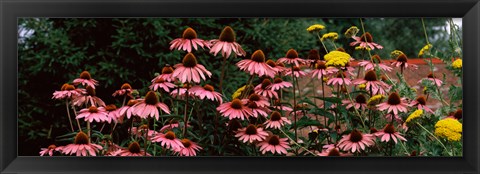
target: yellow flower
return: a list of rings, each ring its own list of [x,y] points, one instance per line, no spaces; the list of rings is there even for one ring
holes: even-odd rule
[[[462,125],[458,120],[451,118],[447,118],[437,122],[435,125],[435,135],[439,137],[445,138],[449,141],[459,141],[461,138],[462,129]]]
[[[346,64],[350,62],[351,56],[347,53],[339,51],[332,51],[330,52],[324,56],[324,59],[327,61],[326,66],[345,66]]]
[[[399,50],[396,50],[392,51],[390,55],[392,59],[393,58],[396,58],[400,55],[405,54],[401,51]]]
[[[364,50],[371,51],[371,48],[370,47],[366,47],[359,46],[355,47],[355,50]]]
[[[233,93],[232,98],[233,99],[234,99],[238,98],[245,89],[247,85],[245,85],[239,88]]]
[[[452,63],[452,67],[455,69],[461,69],[462,67],[462,59],[457,59]]]
[[[424,53],[427,52],[434,46],[430,44],[425,45],[420,51],[419,50],[418,57],[424,56],[422,55],[426,54]]]
[[[358,88],[361,89],[365,89],[366,87],[366,85],[365,84],[362,84],[358,85]]]
[[[308,32],[312,32],[317,31],[317,32],[321,30],[325,29],[325,26],[324,26],[320,24],[315,24],[310,26],[306,29]]]
[[[381,100],[382,100],[386,97],[380,94],[377,95],[375,95],[370,98],[367,102],[367,106],[368,105],[372,106],[377,104],[381,102]]]
[[[359,31],[359,29],[355,26],[351,26],[349,29],[348,28],[344,34],[346,37],[351,37],[356,36],[356,35]]]
[[[322,80],[326,83],[329,79],[327,77],[323,77]]]
[[[423,113],[423,110],[421,109],[417,109],[417,110],[413,112],[413,113],[408,116],[405,122],[408,123],[413,120],[419,118],[420,118]]]
[[[331,39],[334,40],[338,39],[338,33],[334,32],[328,32],[330,33],[323,34],[321,38],[322,41],[327,39]]]

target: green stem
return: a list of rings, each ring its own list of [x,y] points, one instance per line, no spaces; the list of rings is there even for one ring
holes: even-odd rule
[[[432,133],[420,124],[417,122],[416,123],[417,125],[427,132],[430,136],[434,137],[435,140],[444,148],[445,152],[449,153],[449,155],[453,154],[450,152],[449,151],[446,147],[441,141],[440,139],[439,139]]]
[[[69,124],[70,122],[71,131],[74,132],[73,123],[72,122],[70,113],[68,105],[68,99],[67,99],[65,104],[68,116]]]

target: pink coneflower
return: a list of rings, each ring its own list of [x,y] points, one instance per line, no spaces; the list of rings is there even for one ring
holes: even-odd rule
[[[119,115],[123,117],[123,116],[127,116],[128,119],[135,114],[134,111],[134,110],[133,106],[139,102],[140,101],[132,99],[128,101],[127,105],[123,106],[124,107],[119,108]]]
[[[389,142],[391,138],[394,141],[396,145],[397,141],[397,137],[399,140],[408,141],[402,136],[401,136],[399,132],[397,132],[392,124],[387,124],[383,129],[379,131],[374,133],[375,136],[380,137],[381,137],[381,142]]]
[[[344,135],[340,141],[338,143],[338,147],[346,151],[350,151],[353,153],[357,151],[364,150],[366,146],[367,147],[374,145],[374,136],[370,134],[363,134],[359,131],[355,129],[353,130],[352,130],[350,134],[346,135]]]
[[[115,91],[112,95],[113,97],[114,95],[114,97],[118,95],[118,96],[122,96],[127,95],[131,98],[135,98],[132,96],[132,92],[133,90],[130,84],[129,83],[125,83],[121,86],[120,90]]]
[[[366,76],[362,79],[357,79],[353,80],[353,83],[356,85],[365,84],[365,90],[369,91],[373,94],[372,95],[378,94],[382,94],[382,95],[386,94],[386,91],[390,89],[390,86],[384,82],[377,79],[377,76],[374,70],[370,70],[364,75]]]
[[[266,140],[261,142],[256,146],[260,147],[260,151],[264,154],[269,151],[274,154],[277,153],[281,155],[282,154],[287,154],[287,149],[291,148],[290,147],[288,142],[288,138],[280,138],[280,137],[276,135],[272,135],[265,139]]]
[[[105,106],[105,109],[107,113],[107,118],[108,118],[107,122],[110,123],[111,123],[111,121],[117,122],[121,122],[124,120],[121,120],[121,116],[118,109],[117,109],[116,105],[112,104]]]
[[[276,92],[271,89],[270,89],[272,84],[270,80],[268,79],[264,79],[261,84],[257,85],[254,89],[254,92],[263,96],[269,98],[277,99],[278,98],[278,94]]]
[[[280,74],[284,73],[287,69],[282,63],[277,64],[276,62],[270,59],[266,61],[266,64],[270,66],[276,73]]]
[[[170,92],[170,88],[175,88],[175,85],[172,83],[166,81],[162,78],[157,78],[157,80],[152,83],[153,84],[148,87],[152,90],[155,91],[156,91],[161,88],[162,89],[166,92]]]
[[[424,96],[420,96],[416,98],[416,99],[411,102],[409,106],[413,107],[416,106],[417,106],[417,110],[418,108],[419,110],[424,109],[424,110],[433,114],[434,113],[426,104],[426,98]]]
[[[418,81],[418,83],[420,83],[424,80],[428,80],[433,82],[433,83],[439,87],[444,83],[439,79],[437,78],[436,77],[434,74],[431,73],[427,75],[427,78],[424,78]]]
[[[231,27],[227,26],[222,30],[222,31],[219,37],[219,39],[215,39],[210,41],[211,45],[210,53],[214,54],[216,56],[220,51],[222,55],[222,56],[226,58],[230,57],[232,51],[235,55],[240,56],[245,56],[246,52],[242,49],[241,45],[234,41],[236,41],[235,33]]]
[[[291,124],[291,122],[285,117],[281,117],[283,116],[279,113],[281,112],[273,111],[270,116],[270,119],[265,122],[264,124],[266,128],[279,129],[285,125],[286,124]]]
[[[230,119],[238,118],[242,120],[243,120],[249,116],[253,115],[252,111],[246,106],[245,107],[246,101],[242,101],[238,99],[234,99],[230,102],[221,104],[221,105],[216,108],[222,115],[222,116],[227,117]]]
[[[182,139],[181,142],[182,143],[184,147],[180,147],[180,148],[174,150],[174,154],[176,154],[180,156],[197,156],[196,151],[198,151],[202,149],[202,147],[201,147],[194,142],[189,140],[190,139]]]
[[[164,125],[159,131],[160,132],[164,132],[166,130],[173,130],[173,129],[178,127],[181,125],[177,122],[179,121],[173,120],[171,120],[169,124]],[[188,128],[191,125],[187,125]]]
[[[385,117],[387,122],[391,122],[392,120],[392,115],[393,117],[394,118],[396,122],[401,123],[403,122],[402,118],[397,114],[396,114],[389,113],[385,115]]]
[[[406,55],[402,53],[403,54],[398,55],[396,59],[396,61],[392,62],[392,64],[391,65],[396,67],[400,67],[402,74],[403,72],[403,70],[410,67],[410,68],[415,69],[416,69],[419,67],[413,64],[410,64],[410,65],[406,62],[408,62],[408,59]]]
[[[266,117],[268,116],[268,113],[266,113],[271,111],[269,110],[268,109],[263,107],[259,107],[255,102],[248,102],[247,105],[248,109],[252,112],[252,115],[251,116],[256,118],[260,115]]]
[[[366,107],[367,109],[367,102],[366,97],[362,94],[358,94],[353,101],[353,104],[349,99],[345,100],[342,101],[342,104],[345,105],[346,105],[346,109],[349,109],[353,107],[353,108],[357,109],[357,110],[361,108],[363,111]]]
[[[152,138],[152,142],[157,142],[161,143],[161,146],[165,147],[171,150],[175,150],[179,148],[184,148],[184,146],[179,139],[177,139],[174,132],[170,131],[166,132],[168,133],[162,134],[164,133],[159,133],[159,134]]]
[[[199,47],[203,48],[204,46],[208,48],[209,48],[210,43],[201,39],[197,38],[197,34],[194,29],[190,28],[185,29],[182,35],[182,38],[177,38],[170,42],[170,50],[172,50],[174,49],[186,51],[190,53],[192,50],[192,46],[196,51]]]
[[[247,98],[249,99],[242,99],[243,102],[250,102],[254,103],[259,107],[266,107],[270,106],[270,102],[263,96],[258,94],[253,93]]]
[[[377,105],[379,111],[387,110],[388,109],[387,113],[389,113],[393,111],[393,114],[397,116],[398,112],[407,112],[407,108],[408,104],[404,102],[404,99],[401,99],[398,93],[394,92],[390,94],[387,101],[383,103]]]
[[[156,93],[152,91],[150,91],[146,94],[145,98],[133,106],[134,110],[133,112],[137,115],[142,118],[155,117],[157,121],[158,119],[159,121],[159,112],[158,108],[159,108],[163,111],[168,114],[170,114],[170,110],[169,110],[168,106],[163,103],[159,102],[159,100]]]
[[[329,145],[325,145],[321,148],[325,149],[320,153],[317,154],[320,156],[351,156],[351,154],[347,154],[340,152],[340,149],[335,146],[337,145],[333,144],[327,144]]]
[[[90,105],[101,106],[105,106],[105,103],[100,98],[96,96],[96,93],[94,88],[90,86],[87,86],[85,91],[82,95],[84,96],[79,96],[74,98],[73,101],[72,101],[75,106]]]
[[[96,156],[96,153],[103,149],[102,146],[96,144],[90,143],[89,142],[88,137],[85,133],[81,132],[78,132],[76,136],[73,144],[69,144],[63,147],[62,149],[62,153],[67,155],[71,155],[76,154],[76,156]]]
[[[276,70],[274,69],[266,63],[265,62],[265,56],[263,52],[264,51],[258,50],[252,54],[251,59],[244,59],[240,61],[236,64],[240,69],[241,70],[247,72],[251,75],[255,74],[261,77],[262,76],[267,76],[272,78],[276,75]]]
[[[85,121],[92,122],[94,121],[99,122],[107,122],[112,121],[108,118],[108,114],[106,111],[104,107],[101,107],[91,106],[88,108],[82,109],[80,110],[78,115],[77,115],[76,119],[84,118]]]
[[[205,74],[209,77],[211,77],[211,72],[206,69],[203,65],[199,64],[198,63],[196,58],[192,53],[188,53],[184,58],[182,62],[178,64],[174,65],[175,69],[172,75],[172,76],[179,79],[182,83],[191,82],[200,83],[200,78],[204,80],[206,80],[206,78]]]
[[[244,142],[244,143],[248,142],[252,143],[255,141],[261,141],[265,140],[268,135],[268,133],[264,131],[262,127],[257,128],[255,125],[251,124],[247,126],[248,127],[238,129],[238,130],[236,133],[235,137],[239,137],[239,140]]]
[[[214,90],[214,87],[210,85],[207,84],[202,87],[200,86],[195,86],[190,89],[189,92],[191,91],[193,94],[203,100],[204,99],[206,98],[213,101],[217,100],[220,104],[223,103],[222,95]]]
[[[86,87],[89,86],[95,89],[95,86],[98,85],[98,81],[97,81],[94,79],[92,79],[90,73],[87,71],[83,71],[80,75],[80,77],[74,80],[73,83],[75,85],[81,84]]]
[[[51,145],[46,148],[41,148],[41,151],[39,152],[40,156],[44,156],[48,154],[49,156],[53,156],[53,155],[55,151],[60,152],[62,149],[62,147],[58,147],[52,144],[53,145]]]
[[[359,37],[355,36],[352,36],[352,37],[355,41],[350,43],[350,46],[354,46],[359,44],[361,47],[365,48],[370,47],[370,49],[374,50],[375,48],[379,49],[383,49],[383,46],[380,45],[373,42],[373,38],[371,34],[369,32],[365,32],[364,34]]]
[[[84,89],[75,89],[75,87],[73,85],[65,84],[61,86],[61,91],[55,91],[53,94],[52,100],[53,99],[69,99],[80,96],[85,92]]]
[[[174,69],[168,64],[166,64],[165,67],[162,68],[162,73],[150,81],[153,83],[159,79],[161,78],[168,82],[170,82],[174,81],[174,77],[173,79],[172,75],[174,71]]]
[[[375,70],[375,67],[379,66],[378,67],[378,68],[383,70],[389,72],[393,69],[392,68],[382,63],[382,62],[381,58],[377,55],[373,55],[370,61],[364,60],[360,61],[358,64],[359,66],[364,67],[364,69],[368,71],[369,70]]]
[[[156,130],[149,129],[148,125],[145,124],[138,127],[138,128],[136,127],[132,127],[130,131],[130,132],[132,135],[136,135],[138,137],[145,137],[145,133],[147,133],[147,139],[149,139],[158,133],[158,132],[154,131]]]
[[[114,153],[113,156],[151,156],[151,154],[147,153],[145,153],[145,151],[141,149],[139,143],[135,141],[134,142],[130,143],[127,149],[121,149]]]
[[[270,84],[270,89],[275,91],[280,90],[284,88],[294,87],[293,86],[293,84],[289,82],[285,81],[282,80],[284,79],[277,77],[274,80],[274,82],[271,86]]]
[[[338,69],[337,69],[333,67],[328,67],[326,66],[324,61],[318,61],[315,65],[315,69],[311,71],[312,77],[316,77],[320,80],[323,80],[324,77],[328,75],[330,75],[334,73],[338,72]]]
[[[288,69],[285,74],[287,76],[291,76],[293,72],[293,76],[294,75],[297,78],[306,76],[306,73],[299,68],[301,67],[295,66],[294,65],[293,70],[292,72],[292,69]]]
[[[301,58],[299,58],[297,51],[293,49],[289,49],[287,52],[285,57],[277,59],[277,63],[291,64],[290,65],[294,64],[296,66],[301,66],[299,65],[306,63],[304,62],[306,61]]]
[[[351,84],[351,80],[348,78],[347,78],[345,73],[339,73],[341,72],[337,73],[336,77],[334,78],[332,78],[327,81],[327,85],[341,85],[346,84],[344,85],[349,85]]]

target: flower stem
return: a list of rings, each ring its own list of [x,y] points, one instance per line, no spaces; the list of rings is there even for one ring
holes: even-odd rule
[[[294,129],[295,139],[295,143],[298,139],[297,130],[297,122],[296,105],[296,88],[295,81],[294,70],[294,66],[292,66],[292,79],[294,84],[293,85],[293,103],[294,101],[293,105],[294,121]],[[296,151],[296,154],[298,154],[298,151]]]
[[[80,133],[81,129],[82,131],[80,123],[78,119],[76,119],[77,115],[77,113],[75,109],[75,106],[72,104],[71,106],[74,114],[75,116],[75,120],[76,120],[79,131]]]
[[[223,57],[222,65],[221,68],[221,72],[219,84],[219,91],[222,95],[223,90],[222,87],[225,73],[225,69],[227,57]]]
[[[188,105],[189,95],[188,90],[189,90],[187,87],[186,92],[186,100],[185,104],[184,119],[183,137],[185,138],[187,133],[188,116]]]
[[[431,136],[433,136],[436,141],[440,143],[439,144],[445,149],[445,152],[448,152],[450,156],[451,155],[452,155],[443,143],[432,133],[420,124],[417,122],[415,123],[424,130]]]
[[[320,38],[319,32],[317,32],[317,36],[323,47],[326,53],[330,53],[329,52],[326,47],[324,43],[321,39],[321,36]]]
[[[74,132],[74,130],[72,122],[70,113],[68,105],[68,98],[65,103],[66,108],[68,116],[68,118],[72,132]]]
[[[318,155],[312,152],[306,148],[300,145],[289,136],[281,129],[279,129],[289,140],[299,147],[311,154],[315,156],[319,156]]]

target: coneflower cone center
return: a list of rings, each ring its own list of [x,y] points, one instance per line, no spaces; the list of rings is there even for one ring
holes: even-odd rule
[[[353,130],[350,134],[350,141],[353,142],[360,142],[363,138],[362,134],[357,130]]]
[[[257,130],[256,126],[255,126],[251,124],[248,126],[247,127],[245,133],[248,135],[253,135],[257,134]]]
[[[151,105],[156,105],[158,103],[158,99],[156,94],[154,93],[156,92],[150,91],[146,94],[145,99],[145,103]]]
[[[88,71],[84,71],[80,74],[80,78],[83,79],[90,80],[91,78],[91,76],[89,72]]]
[[[136,104],[137,102],[137,100],[132,99],[128,101],[127,106],[131,106],[130,107]]]
[[[408,58],[407,57],[405,54],[401,54],[397,57],[397,61],[400,62],[407,62]]]
[[[276,84],[284,82],[282,81],[284,80],[278,77],[274,79],[274,83]]]
[[[75,90],[75,87],[72,85],[67,85],[65,88],[66,91]]]
[[[170,131],[169,131],[165,134],[165,138],[166,138],[170,140],[174,140],[176,137],[174,132]]]
[[[272,84],[270,80],[268,79],[264,79],[262,82],[262,87],[261,85],[262,89],[266,89],[266,87],[270,86]]]
[[[97,113],[98,112],[98,108],[95,106],[90,106],[88,109],[90,113]]]
[[[381,63],[381,59],[379,55],[374,55],[373,57],[372,55],[371,62],[374,63]]]
[[[77,133],[77,134],[74,140],[74,144],[80,145],[81,144],[88,144],[88,137],[85,133],[81,132]]]
[[[337,73],[336,77],[339,78],[343,78],[341,77],[345,78],[346,77],[345,73]]]
[[[362,35],[361,36],[360,40],[363,42],[373,42],[373,38],[371,34],[368,32],[366,32]]]
[[[281,120],[281,114],[279,112],[275,111],[271,114],[271,119],[269,120],[273,121],[277,121]]]
[[[392,93],[389,95],[387,103],[390,105],[397,105],[401,103],[401,100],[399,95],[395,92],[393,93]]]
[[[108,105],[105,107],[106,111],[113,111],[117,109],[116,105],[112,104]]]
[[[48,146],[48,149],[55,149],[56,147],[56,146],[52,144],[53,145]]]
[[[210,85],[206,84],[204,87],[205,90],[212,92],[214,92],[214,87]]]
[[[340,156],[340,152],[335,148],[334,148],[330,150],[328,154],[328,156]]]
[[[195,30],[191,28],[186,28],[188,29],[185,29],[182,35],[182,38],[187,39],[193,39],[197,38],[197,34]]]
[[[233,29],[231,27],[227,26],[228,27],[225,27],[222,31],[220,35],[219,40],[225,42],[235,42],[235,33]]]
[[[132,89],[131,85],[127,83],[124,83],[121,87],[121,89]]]
[[[431,73],[426,76],[429,78],[435,78],[435,75]]]
[[[458,119],[461,119],[463,115],[463,113],[462,109],[457,110],[454,114],[454,117]]]
[[[66,83],[62,85],[61,90],[62,91],[66,90],[66,87],[70,84]]]
[[[138,153],[142,152],[140,150],[140,146],[138,142],[132,142],[128,147],[129,152],[134,153]]]
[[[197,60],[195,56],[191,53],[188,53],[184,58],[182,62],[183,64],[183,66],[191,68],[196,66],[197,64]]]
[[[387,133],[391,134],[395,133],[395,129],[393,125],[391,124],[387,124],[384,129],[384,132]]]
[[[230,106],[235,109],[242,109],[242,104],[241,100],[237,99],[235,99],[231,102]]]
[[[320,58],[320,56],[317,50],[310,50],[308,57],[308,59],[313,60],[319,60]]]
[[[298,66],[294,66],[293,69],[295,71],[300,71],[301,70]]]
[[[416,100],[419,104],[424,105],[426,105],[426,98],[423,96],[421,96],[416,99]]]
[[[273,136],[269,139],[268,143],[271,145],[279,145],[280,144],[280,140],[278,136]]]
[[[249,102],[248,105],[249,108],[253,109],[258,108],[257,104],[254,102]]]
[[[286,58],[292,58],[290,59],[297,58],[298,58],[298,54],[296,50],[292,49],[289,49],[286,54]]]
[[[377,76],[375,72],[376,71],[371,70],[369,71],[365,74],[364,80],[369,81],[377,81]]]
[[[162,78],[157,78],[159,79],[156,79],[155,83],[163,83],[166,81]]]
[[[266,63],[268,65],[271,67],[276,67],[277,66],[275,62],[271,60],[267,60]]]
[[[285,67],[285,64],[281,62],[280,62],[276,64],[278,65],[276,66]]]
[[[169,74],[173,73],[174,70],[173,69],[170,65],[166,65],[166,66],[162,68],[162,74]]]
[[[318,62],[316,65],[316,69],[326,69],[327,67],[325,63],[326,62]]]
[[[189,148],[192,144],[190,140],[186,139],[182,139],[181,142],[185,148]]]
[[[366,102],[367,101],[365,96],[361,94],[357,95],[355,99],[356,103],[358,103],[365,104]]]
[[[264,51],[258,50],[256,51],[252,54],[251,59],[252,60],[256,62],[264,63],[265,61],[265,56],[263,52]]]
[[[252,101],[260,101],[261,97],[260,99],[260,95],[253,93],[255,94],[251,94],[249,97],[249,100]]]
[[[95,89],[90,86],[87,86],[86,89],[87,95],[92,96],[96,96],[96,94]]]

